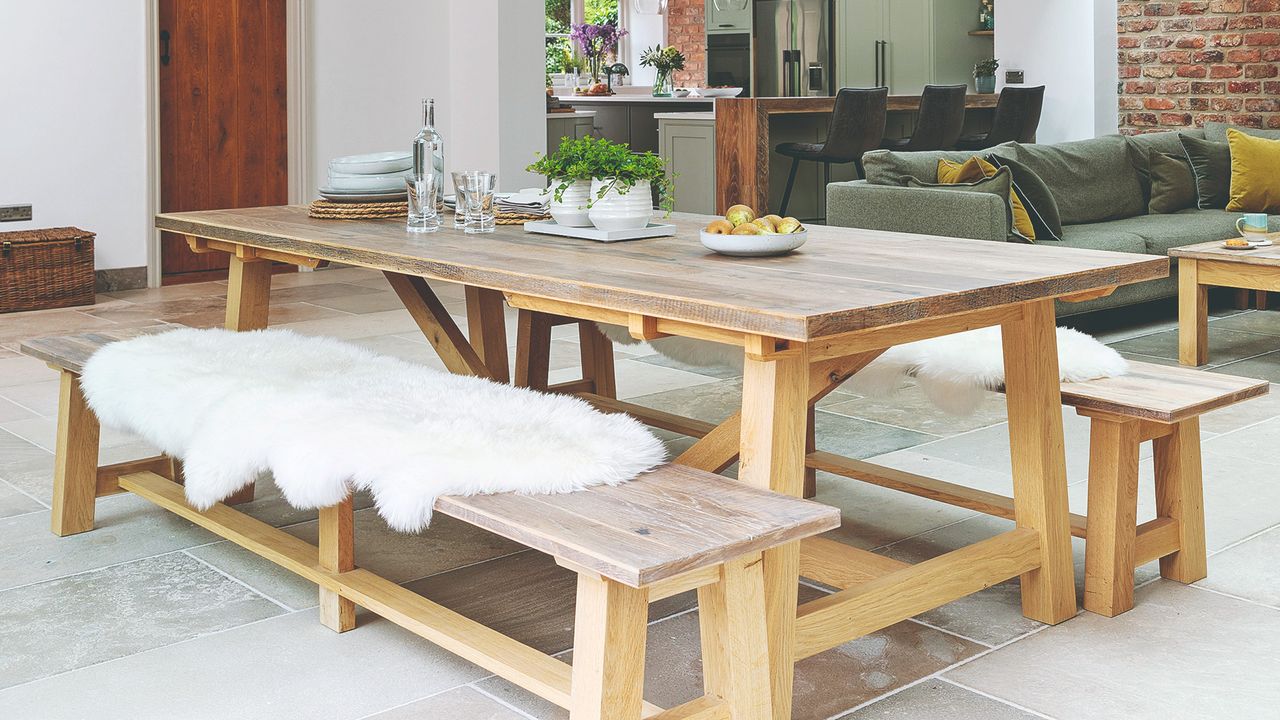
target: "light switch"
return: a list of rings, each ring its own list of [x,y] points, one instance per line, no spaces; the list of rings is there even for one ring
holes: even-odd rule
[[[32,220],[32,206],[28,204],[26,205],[0,205],[0,222],[28,221]]]

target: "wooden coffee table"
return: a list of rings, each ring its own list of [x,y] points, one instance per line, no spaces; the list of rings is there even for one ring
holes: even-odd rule
[[[1224,248],[1221,240],[1170,249],[1168,255],[1178,259],[1179,295],[1179,360],[1184,365],[1196,366],[1208,363],[1207,312],[1207,290],[1211,286],[1270,291],[1280,291],[1280,242],[1272,246],[1249,250],[1232,250]]]

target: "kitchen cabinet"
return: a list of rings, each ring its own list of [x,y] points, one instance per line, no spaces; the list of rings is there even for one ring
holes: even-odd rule
[[[839,87],[861,87],[888,86],[891,94],[917,94],[928,84],[972,84],[972,67],[978,61],[992,57],[993,45],[989,37],[970,36],[968,32],[976,23],[976,4],[967,0],[836,0],[836,39],[837,79]]]
[[[708,34],[727,33],[750,33],[752,29],[753,0],[706,0],[705,17],[705,29]]]
[[[709,113],[673,114],[659,118],[660,155],[666,163],[668,174],[675,177],[675,211],[705,214],[715,214],[716,179],[715,174],[715,127],[714,116]]]
[[[594,134],[593,117],[591,113],[581,113],[557,114],[549,113],[547,117],[547,154],[553,153],[559,146],[562,138],[567,137],[574,139],[578,139]]]

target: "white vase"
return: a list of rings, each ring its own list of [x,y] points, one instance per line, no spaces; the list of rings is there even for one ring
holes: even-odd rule
[[[623,230],[645,228],[649,222],[653,213],[651,189],[649,180],[638,182],[632,187],[621,193],[616,186],[607,191],[603,197],[599,197],[600,189],[609,184],[610,178],[596,178],[591,181],[590,193],[594,201],[589,213],[590,222],[596,227],[603,230]]]
[[[565,189],[560,200],[555,200],[554,191],[562,181],[554,178],[551,183],[552,196],[549,208],[550,213],[557,224],[572,227],[589,227],[593,224],[588,215],[587,207],[592,185],[590,181],[584,180],[575,181]]]

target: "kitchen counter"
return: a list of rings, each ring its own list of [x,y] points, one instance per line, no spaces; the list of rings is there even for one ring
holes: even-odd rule
[[[583,118],[594,117],[597,113],[593,110],[576,110],[572,112],[546,112],[546,119],[569,118]]]
[[[695,111],[693,112],[672,112],[656,113],[653,117],[657,120],[678,120],[701,121],[715,121],[715,111]]]
[[[679,105],[695,104],[710,105],[718,98],[690,97],[655,97],[647,94],[633,93],[625,93],[609,96],[588,96],[570,95],[558,96],[562,104],[575,105],[582,103],[617,104],[647,104],[651,103]]]

